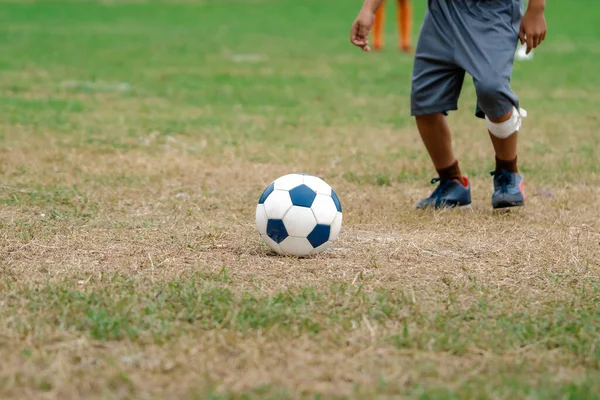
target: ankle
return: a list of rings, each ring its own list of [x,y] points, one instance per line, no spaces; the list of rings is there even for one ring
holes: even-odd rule
[[[456,180],[466,187],[467,183],[460,170],[459,164],[456,159],[450,166],[439,169],[436,170],[440,179]]]
[[[496,156],[495,158],[496,170],[505,170],[514,173],[518,173],[517,159],[517,155],[511,160],[505,160],[501,159]]]

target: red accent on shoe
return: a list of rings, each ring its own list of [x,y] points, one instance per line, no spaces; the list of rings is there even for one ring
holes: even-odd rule
[[[523,196],[523,200],[525,201],[526,200],[526,196],[524,188],[524,180],[521,180],[519,187],[519,189]]]
[[[459,179],[454,179],[454,181],[459,182],[463,187],[468,188],[470,184],[468,177],[464,176],[462,177],[462,181]]]

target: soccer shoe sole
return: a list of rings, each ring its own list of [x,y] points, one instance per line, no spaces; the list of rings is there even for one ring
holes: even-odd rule
[[[524,200],[511,200],[503,199],[495,202],[491,202],[494,209],[500,209],[525,206],[525,204]]]

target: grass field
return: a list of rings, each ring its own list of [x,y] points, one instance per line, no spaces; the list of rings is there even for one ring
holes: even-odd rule
[[[474,208],[468,212],[416,212],[412,206],[432,189],[428,181],[435,174],[408,111],[412,59],[395,51],[395,26],[389,18],[386,52],[366,54],[351,47],[347,33],[361,2],[304,0],[203,0],[183,2],[1,2],[0,10],[0,399],[170,399],[406,398],[437,399],[600,399],[600,90],[600,3],[592,0],[551,1],[548,8],[549,35],[532,62],[516,63],[513,86],[529,114],[520,137],[520,165],[527,182],[528,206],[509,213],[493,213],[490,205],[493,152],[482,122],[474,118],[474,85],[466,80],[459,111],[450,115],[458,157],[473,183]],[[302,260],[272,256],[255,231],[254,210],[259,194],[274,178],[292,171],[319,175],[334,187],[344,206],[343,234],[332,250],[315,258]],[[415,1],[415,35],[424,11],[424,1]]]

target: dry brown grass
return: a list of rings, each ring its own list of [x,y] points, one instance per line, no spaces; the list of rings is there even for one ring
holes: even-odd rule
[[[597,219],[598,188],[582,185],[537,188],[531,183],[528,207],[506,214],[493,213],[488,205],[489,181],[480,178],[474,182],[474,210],[417,213],[410,207],[429,189],[420,182],[393,182],[388,186],[363,185],[323,171],[341,196],[346,214],[342,237],[330,253],[308,260],[273,257],[260,243],[252,221],[255,199],[267,182],[288,166],[250,162],[227,149],[217,158],[185,151],[185,138],[157,143],[151,151],[95,153],[92,149],[69,151],[35,141],[3,155],[4,172],[9,175],[26,163],[29,172],[1,189],[8,204],[0,212],[2,222],[1,274],[14,288],[69,284],[84,292],[105,287],[111,274],[127,274],[141,293],[195,271],[218,272],[226,266],[231,290],[271,295],[283,290],[309,288],[326,294],[332,285],[363,286],[366,292],[383,289],[404,292],[425,316],[441,309],[468,310],[485,298],[493,309],[485,315],[530,313],[554,303],[581,305],[581,291],[600,281],[600,225]],[[0,330],[4,397],[24,398],[129,397],[142,398],[199,396],[208,389],[242,394],[264,386],[293,393],[370,397],[376,393],[401,393],[416,384],[457,390],[467,381],[479,380],[479,376],[501,377],[514,368],[534,386],[550,374],[553,386],[585,379],[587,362],[562,347],[545,350],[543,341],[518,349],[472,348],[460,355],[421,348],[402,349],[384,340],[404,329],[402,319],[379,324],[362,318],[355,321],[356,329],[290,336],[272,329],[244,332],[211,330],[189,333],[163,344],[154,340],[102,342],[51,325],[41,327],[46,335],[18,337],[4,324]],[[373,151],[396,132],[383,131]],[[482,385],[501,388],[503,380],[491,378]],[[341,165],[353,152],[351,147],[339,153]],[[320,163],[301,162],[308,171],[317,171]],[[427,328],[414,321],[411,331],[426,333]],[[73,188],[60,195],[51,190],[56,187]],[[28,189],[28,182],[38,182],[39,189]],[[415,143],[406,130],[407,147]],[[255,150],[250,143],[244,151],[251,155]],[[44,200],[31,201],[31,193]],[[353,163],[357,171],[369,170]],[[330,171],[345,169],[335,164]],[[24,358],[23,348],[32,353]]]

